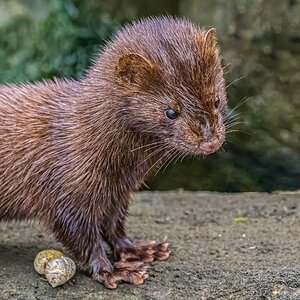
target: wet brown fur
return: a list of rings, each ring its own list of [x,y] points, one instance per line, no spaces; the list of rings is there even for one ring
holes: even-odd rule
[[[224,139],[224,113],[226,101],[222,69],[214,31],[202,29],[186,20],[164,17],[144,20],[127,26],[118,33],[95,59],[93,65],[82,79],[77,81],[67,80],[46,81],[34,84],[0,85],[0,221],[37,219],[53,231],[57,239],[72,252],[81,268],[91,273],[95,279],[103,282],[107,287],[115,287],[113,279],[107,279],[114,271],[114,267],[109,261],[103,248],[104,241],[110,244],[118,258],[117,251],[130,244],[123,229],[131,192],[138,189],[148,175],[166,160],[174,151],[201,155],[200,145],[215,138],[221,146]],[[166,118],[165,110],[170,106],[180,114],[176,120]],[[215,104],[217,94],[220,99],[219,108]]]

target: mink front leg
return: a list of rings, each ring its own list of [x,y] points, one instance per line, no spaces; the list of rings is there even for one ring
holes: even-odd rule
[[[105,252],[103,245],[104,243],[101,231],[102,229],[99,225],[99,220],[89,215],[90,211],[81,210],[79,211],[74,207],[68,206],[55,211],[51,224],[53,231],[56,237],[65,247],[71,251],[80,269],[86,271],[91,274],[93,279],[102,283],[108,288],[112,289],[117,287],[117,283],[121,281],[128,282],[134,284],[142,284],[144,280],[148,277],[147,268],[142,262],[130,262],[121,264],[117,262],[113,264],[110,262]]]
[[[107,242],[110,244],[115,256],[115,259],[120,262],[126,262],[139,261],[147,263],[151,263],[155,260],[164,260],[168,259],[171,253],[169,243],[165,242],[148,241],[144,240],[132,239],[128,237],[125,232],[124,226],[125,220],[127,214],[128,206],[128,201],[122,201],[123,205],[115,215],[107,221],[106,228],[106,234],[105,234]]]

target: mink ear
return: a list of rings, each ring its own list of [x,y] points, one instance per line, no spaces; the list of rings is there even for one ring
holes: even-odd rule
[[[133,85],[142,86],[146,84],[150,81],[153,71],[153,67],[150,61],[141,55],[134,53],[129,53],[124,55],[119,58],[115,70],[115,74],[118,81],[123,85],[128,85],[132,86]]]
[[[217,42],[216,34],[216,30],[215,28],[211,28],[207,30],[205,34],[205,41],[208,45],[214,47],[212,46],[216,46]]]

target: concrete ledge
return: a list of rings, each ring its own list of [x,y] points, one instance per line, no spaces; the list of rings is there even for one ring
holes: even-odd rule
[[[109,291],[80,272],[65,286],[53,289],[43,278],[36,274],[33,268],[33,260],[38,251],[49,248],[61,248],[41,226],[35,223],[0,224],[0,299],[111,299],[224,299],[300,299],[300,193],[286,193],[268,194],[260,193],[226,194],[195,192],[144,192],[136,194],[128,221],[128,230],[133,236],[154,238],[160,241],[166,237],[172,243],[173,255],[167,262],[155,262],[150,269],[150,276],[144,285],[137,287],[126,284],[120,284],[117,290]],[[233,219],[241,216],[245,219]]]

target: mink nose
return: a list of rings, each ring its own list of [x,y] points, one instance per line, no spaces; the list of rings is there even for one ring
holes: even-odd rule
[[[222,145],[223,142],[217,139],[213,139],[212,141],[205,142],[200,144],[198,148],[201,154],[208,155],[212,153],[217,151]]]

